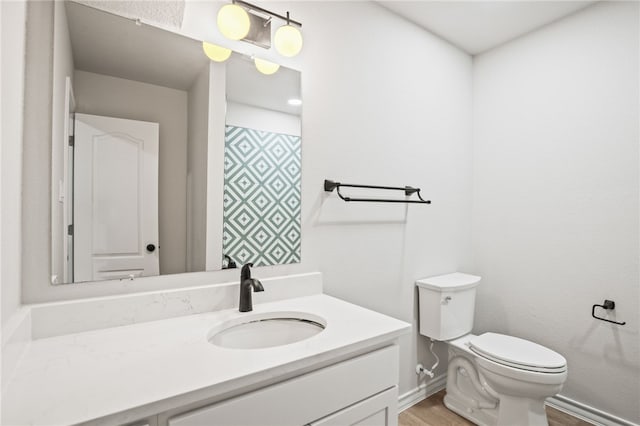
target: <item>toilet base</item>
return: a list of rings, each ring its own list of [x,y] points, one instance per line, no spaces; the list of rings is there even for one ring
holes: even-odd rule
[[[465,401],[457,395],[447,393],[444,398],[444,405],[450,410],[479,426],[493,426],[497,425],[497,415],[498,413],[497,408],[492,409],[490,408],[472,408],[467,401]]]
[[[518,424],[522,424],[530,426],[548,426],[548,422],[545,410],[545,400],[540,400],[530,399],[519,397],[516,398],[504,395],[500,399],[502,403],[502,408],[499,412],[496,426],[510,426]]]
[[[449,351],[449,364],[447,378],[446,394],[444,398],[444,403],[447,408],[477,425],[484,426],[496,426],[498,416],[498,399],[489,394],[484,386],[475,366],[473,357],[463,351],[450,346]]]

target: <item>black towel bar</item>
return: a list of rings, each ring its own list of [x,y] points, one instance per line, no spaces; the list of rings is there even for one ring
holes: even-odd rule
[[[324,191],[331,192],[335,189],[338,196],[346,202],[373,202],[396,203],[406,203],[427,204],[431,204],[431,200],[425,200],[421,197],[420,188],[415,188],[407,186],[403,187],[395,187],[371,185],[345,184],[324,179]],[[363,188],[370,189],[393,190],[400,190],[405,192],[405,196],[410,196],[415,193],[420,200],[385,199],[369,198],[356,198],[343,196],[340,192],[340,187]]]

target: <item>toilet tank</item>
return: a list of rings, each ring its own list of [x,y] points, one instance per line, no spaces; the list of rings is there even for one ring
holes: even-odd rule
[[[443,341],[452,339],[462,336],[471,332],[473,326],[476,288],[482,277],[461,273],[452,273],[444,275],[421,279],[416,282],[419,293],[419,311],[420,333],[435,340]]]

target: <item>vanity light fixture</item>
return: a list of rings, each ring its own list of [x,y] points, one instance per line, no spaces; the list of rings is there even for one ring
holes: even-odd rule
[[[279,69],[280,65],[266,60],[255,57],[254,62],[257,69],[262,73],[266,75],[270,75],[275,73]]]
[[[213,61],[218,62],[223,62],[229,58],[232,52],[230,49],[210,43],[203,41],[203,49],[207,57]]]
[[[229,39],[234,40],[240,40],[246,37],[250,29],[250,19],[247,11],[242,7],[237,4],[234,3],[225,5],[218,11],[217,20],[218,28],[223,35]]]
[[[288,57],[296,56],[300,52],[303,42],[301,31],[302,24],[290,18],[289,12],[284,16],[242,0],[232,0],[231,4],[224,5],[218,12],[217,22],[220,32],[229,39],[246,41],[267,49],[271,48],[271,23],[274,17],[284,21],[285,25],[280,26],[275,33],[274,42],[276,50],[282,55]]]
[[[292,57],[297,55],[301,50],[303,42],[302,36],[299,28],[292,26],[290,21],[289,12],[287,12],[286,25],[282,26],[276,31],[274,39],[276,50],[285,57]]]

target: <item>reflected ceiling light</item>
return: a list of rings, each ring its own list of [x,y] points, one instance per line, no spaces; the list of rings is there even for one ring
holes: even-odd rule
[[[294,106],[298,106],[302,105],[302,101],[301,99],[293,98],[288,100],[288,104]]]
[[[275,47],[278,52],[284,56],[289,57],[296,56],[301,50],[303,42],[302,36],[299,28],[292,26],[289,16],[289,12],[287,12],[287,24],[278,28],[275,34]]]
[[[250,28],[250,19],[246,10],[242,7],[236,4],[228,4],[220,8],[217,17],[217,22],[220,32],[226,37],[232,40],[241,40],[248,35]]]
[[[262,73],[266,75],[270,75],[273,74],[279,69],[280,65],[269,61],[258,58],[254,58],[254,62],[257,69]]]
[[[203,49],[207,57],[213,61],[219,62],[223,62],[229,58],[231,54],[231,49],[230,49],[207,42],[203,42]]]

